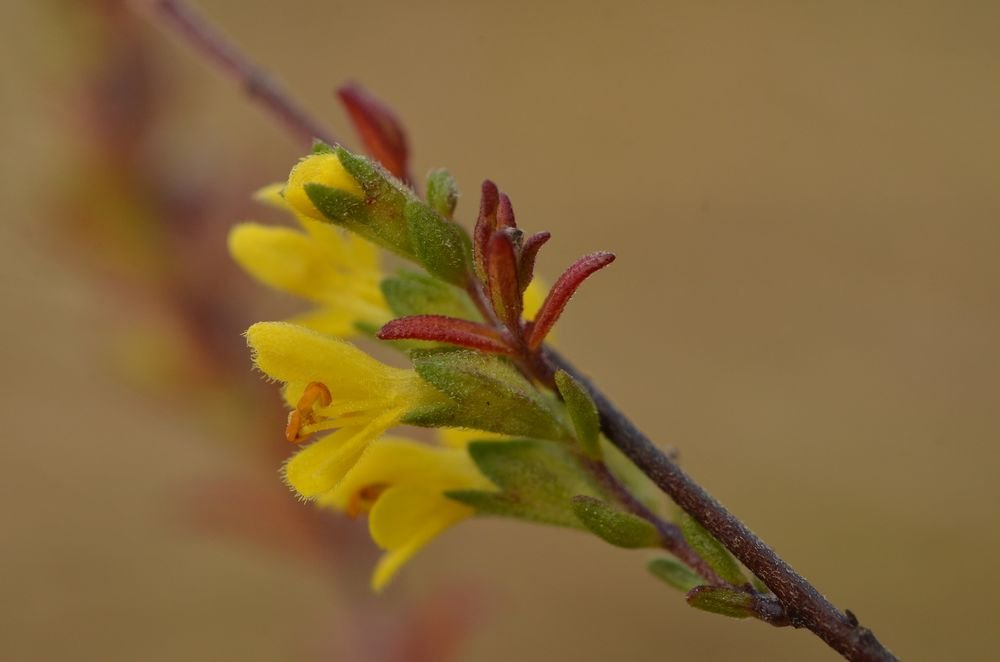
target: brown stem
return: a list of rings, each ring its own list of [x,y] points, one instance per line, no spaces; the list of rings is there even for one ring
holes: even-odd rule
[[[170,27],[228,75],[241,83],[248,96],[262,105],[284,124],[297,139],[308,147],[315,138],[332,145],[339,142],[335,136],[326,130],[301,107],[288,96],[258,67],[209,25],[201,16],[182,0],[152,0],[151,5],[165,20],[164,24]]]
[[[898,659],[881,644],[870,630],[859,625],[856,619],[840,611],[750,530],[682,470],[647,437],[591,382],[555,351],[547,348],[546,355],[553,364],[571,374],[588,389],[600,413],[603,432],[634,464],[648,476],[683,509],[703,526],[772,590],[784,607],[791,625],[809,629],[848,660],[888,662]]]

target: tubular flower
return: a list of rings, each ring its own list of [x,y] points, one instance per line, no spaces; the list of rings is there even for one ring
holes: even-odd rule
[[[402,565],[431,540],[451,526],[475,514],[472,508],[444,496],[448,490],[495,490],[489,480],[482,476],[464,449],[433,446],[410,440],[387,437],[374,442],[338,485],[318,499],[319,504],[345,512],[351,516],[368,513],[370,534],[375,542],[386,552],[377,564],[371,580],[373,589],[377,591],[385,587]]]
[[[301,442],[318,431],[337,430],[307,446],[292,457],[285,467],[285,479],[302,498],[313,499],[333,489],[356,463],[369,444],[401,421],[406,414],[418,408],[441,403],[445,398],[412,371],[386,366],[349,343],[296,325],[280,322],[263,322],[251,326],[246,335],[257,367],[269,377],[285,383],[284,395],[291,408],[286,435],[291,442]]]
[[[258,200],[293,213],[302,229],[250,223],[239,224],[231,230],[228,241],[230,253],[243,269],[263,284],[308,300],[316,305],[315,310],[293,318],[291,322],[340,337],[351,337],[358,334],[360,328],[377,328],[392,318],[379,286],[382,276],[377,248],[366,240],[295,210],[282,194],[283,184],[274,184],[258,192]]]

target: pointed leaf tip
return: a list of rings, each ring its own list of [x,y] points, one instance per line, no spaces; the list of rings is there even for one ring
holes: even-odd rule
[[[580,286],[590,275],[606,266],[616,259],[613,253],[601,251],[581,257],[568,268],[558,279],[548,294],[541,308],[536,316],[528,338],[528,347],[533,350],[540,347],[545,338],[561,315],[569,300]]]

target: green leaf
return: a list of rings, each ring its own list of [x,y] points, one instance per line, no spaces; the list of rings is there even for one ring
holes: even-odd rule
[[[753,605],[753,598],[750,594],[725,588],[708,586],[700,586],[691,590],[686,597],[689,605],[702,610],[735,618],[746,618],[754,616]]]
[[[411,241],[415,251],[417,260],[433,275],[456,286],[464,284],[471,269],[471,256],[469,240],[460,226],[447,220],[425,204],[416,199],[406,204],[404,212]]]
[[[427,181],[427,201],[433,209],[446,218],[451,219],[458,201],[459,192],[454,179],[446,169],[435,169],[429,173]]]
[[[601,451],[599,443],[600,425],[599,415],[595,404],[581,384],[565,371],[559,370],[555,376],[556,384],[565,404],[573,423],[578,441],[587,455],[594,459],[600,459]]]
[[[738,587],[748,582],[732,555],[699,523],[686,513],[681,513],[679,525],[686,540],[697,553],[725,581]]]
[[[435,426],[463,427],[483,430],[503,434],[569,442],[573,437],[560,417],[558,403],[551,397],[539,391],[506,358],[463,349],[420,351],[412,353],[411,358],[417,373],[426,381],[453,399],[459,406],[447,411],[438,412],[443,418],[436,419]],[[404,422],[416,424],[408,417]]]
[[[580,522],[590,531],[608,543],[619,547],[631,549],[659,547],[660,537],[655,527],[646,520],[630,513],[622,512],[607,502],[584,495],[577,495],[572,498],[573,510]]]
[[[572,452],[562,444],[535,440],[471,442],[467,451],[482,473],[499,488],[499,492],[468,490],[446,492],[446,496],[475,508],[478,514],[508,517],[573,528],[583,528],[575,513],[572,498],[577,495],[600,496],[600,488]]]
[[[674,588],[686,593],[702,583],[703,579],[678,560],[667,557],[659,557],[650,561],[647,566],[648,570],[656,577]]]
[[[481,321],[481,317],[475,307],[464,292],[441,281],[423,274],[404,270],[391,277],[383,279],[380,284],[381,291],[395,316],[402,317],[417,315],[440,315],[473,321]]]

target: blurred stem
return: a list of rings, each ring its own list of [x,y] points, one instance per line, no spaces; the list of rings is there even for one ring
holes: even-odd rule
[[[870,662],[887,662],[898,660],[867,628],[862,627],[850,612],[841,612],[749,529],[695,482],[647,437],[592,383],[555,351],[545,348],[545,372],[552,372],[552,366],[568,371],[588,389],[600,413],[603,432],[627,457],[682,508],[710,532],[776,595],[791,626],[809,629],[847,659]],[[220,69],[243,84],[249,96],[269,109],[293,134],[305,143],[316,137],[331,145],[339,142],[278,88],[263,72],[216,32],[182,0],[150,0],[153,7],[166,23]],[[760,596],[762,611],[778,607],[768,596]],[[481,304],[481,293],[469,291],[474,301]]]
[[[316,138],[330,145],[338,144],[338,140],[272,81],[268,75],[208,24],[195,10],[182,0],[151,0],[150,4],[155,12],[164,19],[163,24],[169,27],[228,75],[241,83],[247,95],[271,112],[291,133],[308,148]]]
[[[570,373],[589,391],[599,411],[603,432],[627,457],[682,508],[710,532],[775,594],[784,607],[791,625],[809,629],[848,660],[888,662],[898,659],[879,642],[873,633],[859,624],[853,614],[841,612],[748,528],[690,477],[646,436],[590,381],[554,350],[547,348],[546,355],[553,365]]]

